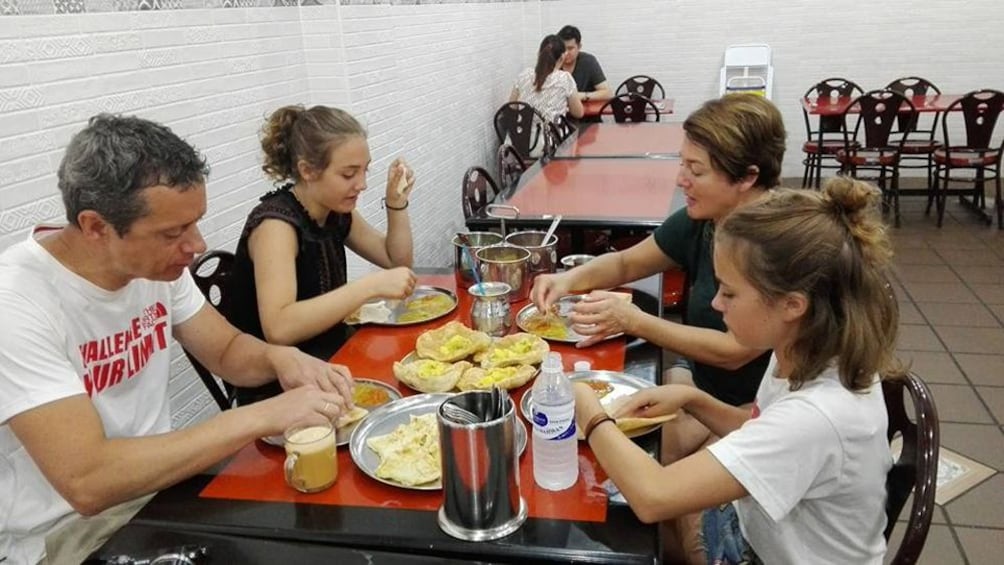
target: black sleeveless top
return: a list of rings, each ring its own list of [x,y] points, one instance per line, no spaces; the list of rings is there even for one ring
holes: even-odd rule
[[[329,213],[323,228],[315,222],[290,190],[294,185],[290,184],[262,196],[260,203],[249,214],[237,247],[233,269],[227,286],[228,306],[223,313],[229,321],[243,331],[264,340],[258,308],[253,263],[248,252],[248,240],[252,232],[266,219],[277,219],[285,222],[294,228],[297,238],[297,254],[295,260],[297,283],[297,301],[310,299],[342,286],[347,282],[345,245],[351,226],[352,214]],[[345,342],[353,331],[345,324],[340,322],[322,333],[296,345],[299,349],[310,355],[327,361]],[[274,396],[282,391],[278,381],[260,387],[236,389],[238,403],[242,405]]]

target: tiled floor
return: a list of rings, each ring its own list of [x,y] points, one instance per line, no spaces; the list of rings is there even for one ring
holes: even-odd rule
[[[903,227],[892,232],[896,252],[895,265],[901,310],[901,330],[898,348],[903,360],[930,385],[940,415],[942,446],[999,471],[989,479],[938,509],[919,563],[935,565],[969,564],[976,565],[1001,563],[1004,534],[1004,426],[1004,230],[986,226],[954,201],[949,203],[943,228],[936,227],[933,217],[924,216],[924,198],[903,197]]]

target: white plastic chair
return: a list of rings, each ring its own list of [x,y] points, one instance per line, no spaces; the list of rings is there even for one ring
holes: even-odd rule
[[[720,96],[727,93],[740,92],[748,92],[762,95],[768,99],[772,99],[773,79],[772,55],[770,46],[766,44],[729,45],[725,51],[723,65],[720,71]]]

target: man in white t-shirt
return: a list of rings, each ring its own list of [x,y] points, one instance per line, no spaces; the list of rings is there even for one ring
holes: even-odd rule
[[[150,494],[206,469],[258,437],[279,434],[296,424],[318,424],[332,419],[351,406],[351,376],[346,368],[322,362],[291,348],[269,345],[235,329],[203,298],[188,271],[189,263],[207,248],[196,225],[206,211],[206,163],[194,149],[167,128],[139,118],[98,115],[71,140],[57,174],[69,224],[62,227],[36,229],[29,239],[0,253],[0,311],[5,319],[0,329],[0,563],[15,565],[35,563],[78,563],[141,507]],[[267,401],[227,411],[193,427],[171,431],[168,387],[172,336],[215,374],[239,386],[255,386],[278,378],[287,392]]]

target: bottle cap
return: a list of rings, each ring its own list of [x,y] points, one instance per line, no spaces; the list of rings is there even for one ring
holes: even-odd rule
[[[582,372],[591,370],[591,364],[589,361],[581,360],[575,362],[573,366],[575,372]]]
[[[546,371],[546,370],[562,372],[563,370],[562,358],[560,353],[551,351],[553,352],[549,352],[542,365],[541,369]]]

